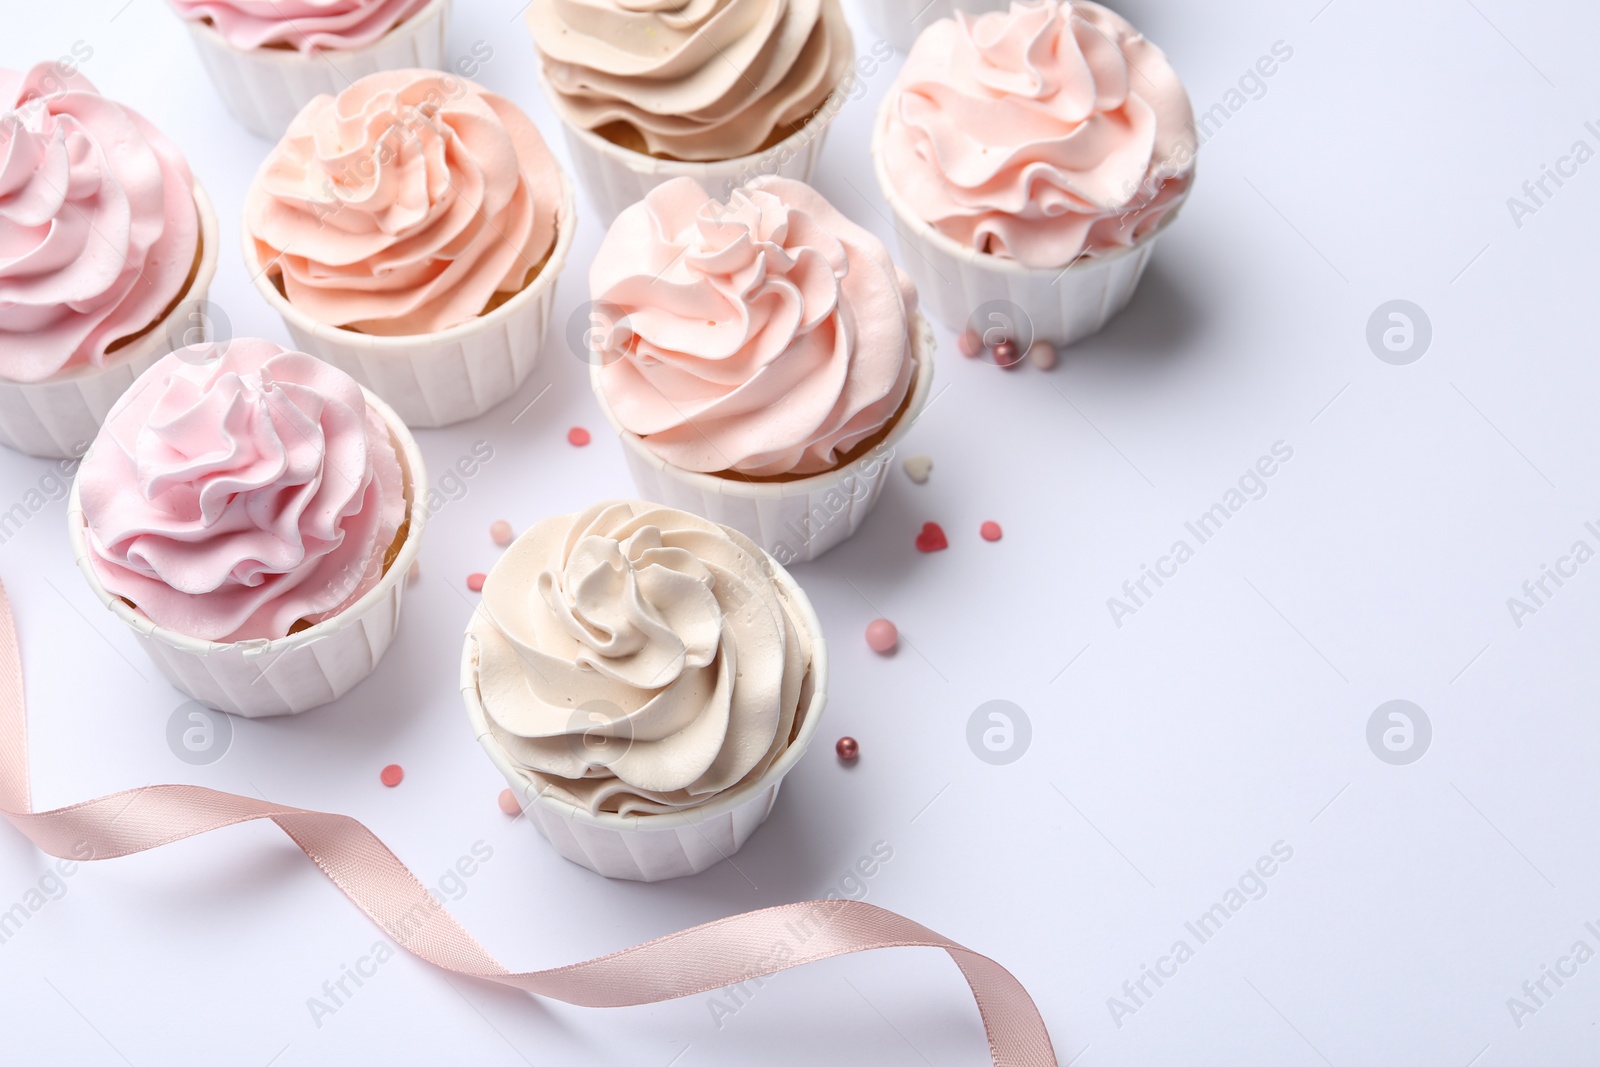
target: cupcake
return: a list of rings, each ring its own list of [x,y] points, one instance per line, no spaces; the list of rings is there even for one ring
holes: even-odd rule
[[[711,198],[694,179],[677,177],[620,214],[605,236],[590,271],[590,289],[601,327],[591,332],[592,386],[623,447],[641,495],[733,526],[785,564],[814,558],[854,533],[876,502],[895,445],[926,405],[932,374],[932,336],[916,311],[916,292],[877,238],[848,220],[811,187],[789,178],[762,179],[736,190],[726,203]]]
[[[301,112],[261,166],[245,200],[243,244],[247,268],[263,298],[282,316],[297,346],[338,366],[392,405],[409,426],[441,426],[477,416],[511,396],[532,370],[542,344],[556,285],[576,228],[572,189],[534,125],[516,105],[463,79],[433,71],[407,70],[371,74],[335,96],[317,97]]]
[[[371,673],[394,637],[406,572],[418,551],[425,518],[425,473],[415,443],[398,417],[345,373],[315,358],[260,339],[182,348],[157,361],[118,402],[79,468],[69,504],[69,531],[78,565],[98,598],[130,627],[172,684],[208,706],[250,717],[300,712],[336,699]]]
[[[957,11],[973,14],[1005,9],[1008,0],[861,0],[861,6],[872,29],[897,50],[907,52],[918,35],[936,21],[953,17]]]
[[[45,62],[25,72],[0,70],[0,177],[0,444],[34,455],[56,457],[81,456],[117,398],[180,337],[207,339],[203,302],[216,268],[217,228],[211,206],[175,145],[139,114],[102,96],[84,76]]]
[[[612,502],[536,524],[514,542],[486,578],[481,604],[467,628],[462,667],[462,692],[475,734],[522,802],[528,815],[563,856],[608,877],[650,881],[696,873],[738,850],[769,813],[784,775],[797,763],[816,731],[826,698],[826,653],[819,622],[803,592],[781,567],[742,534],[688,513],[643,502]]]
[[[1006,11],[939,21],[921,33],[877,117],[872,152],[880,185],[895,214],[906,263],[933,318],[954,330],[972,330],[991,346],[1005,340],[1025,351],[1031,339],[1066,344],[1096,332],[1130,300],[1157,238],[1186,198],[1193,176],[1196,136],[1188,95],[1165,56],[1119,16],[1087,0],[1016,2]]]
[[[701,0],[677,6],[608,0],[531,0],[526,17],[542,62],[541,79],[566,131],[574,167],[605,223],[654,187],[674,177],[688,176],[725,198],[734,187],[762,174],[809,179],[829,124],[844,102],[855,60],[851,35],[837,0]]]
[[[443,61],[450,0],[168,0],[189,29],[200,59],[230,113],[251,132],[268,140],[280,137],[298,112],[316,96],[338,92],[360,78],[380,71],[422,67],[438,68]]]

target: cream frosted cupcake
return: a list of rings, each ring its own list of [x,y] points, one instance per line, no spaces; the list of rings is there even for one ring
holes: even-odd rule
[[[486,578],[481,606],[468,625],[461,686],[475,734],[524,804],[527,814],[565,857],[605,876],[650,881],[696,873],[738,850],[771,810],[781,781],[814,736],[825,704],[826,654],[819,623],[805,595],[781,567],[741,534],[685,512],[642,502],[613,502],[535,524],[513,543]]]
[[[243,241],[246,264],[258,290],[283,318],[298,346],[335,364],[390,403],[410,426],[440,426],[475,417],[511,396],[532,370],[542,345],[557,282],[576,229],[572,188],[529,118],[511,102],[460,78],[429,70],[380,72],[306,106],[262,165],[246,197]]]
[[[185,21],[203,65],[230,112],[250,131],[269,140],[281,136],[300,109],[319,95],[337,93],[361,77],[384,70],[442,66],[450,0],[168,0],[175,12]]]
[[[424,469],[414,442],[396,415],[341,371],[309,355],[254,338],[188,347],[167,355],[142,376],[115,407],[80,467],[69,504],[69,532],[80,569],[101,601],[131,627],[172,684],[210,707],[249,716],[300,712],[335,699],[371,673],[394,636],[406,572],[416,555],[426,517]]]
[[[679,178],[657,188],[618,217],[602,242],[589,273],[598,329],[590,333],[593,388],[622,443],[640,494],[741,530],[784,564],[812,559],[855,533],[878,499],[894,446],[927,404],[932,372],[932,338],[916,310],[916,292],[876,237],[848,220],[811,187],[788,178],[763,179],[735,191],[728,203],[713,199],[693,179]]]
[[[842,103],[855,60],[851,36],[838,0],[693,0],[680,4],[642,4],[626,0],[532,0],[526,17],[542,62],[541,78],[566,131],[574,166],[604,223],[667,179],[687,175],[723,198],[736,186],[765,173],[808,179],[828,126]]]
[[[1007,11],[937,22],[920,35],[879,113],[872,151],[880,185],[896,216],[905,260],[933,317],[954,330],[976,329],[991,346],[1004,339],[1025,350],[1030,339],[1065,344],[1098,331],[1131,298],[1158,234],[1176,214],[1192,183],[1196,137],[1188,95],[1165,56],[1117,14],[1085,0],[1014,2]]]
[[[85,77],[48,62],[24,72],[0,70],[0,230],[0,444],[38,456],[81,456],[114,402],[138,376],[188,331],[190,341],[206,338],[203,316],[197,315],[216,269],[217,228],[211,206],[175,145],[139,114],[101,95]]]

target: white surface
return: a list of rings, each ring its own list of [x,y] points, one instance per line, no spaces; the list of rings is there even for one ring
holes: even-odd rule
[[[903,52],[908,51],[921,30],[941,18],[952,17],[957,10],[975,14],[991,10],[1002,10],[1007,6],[1003,0],[963,0],[959,3],[954,0],[864,0],[861,6],[865,14],[866,23],[874,35],[881,35],[894,47]]]
[[[58,500],[0,547],[0,571],[18,608],[31,697],[35,803],[44,808],[151,782],[191,781],[360,817],[431,884],[481,841],[493,852],[449,907],[509,966],[562,965],[739,910],[829,893],[878,840],[894,849],[866,896],[999,958],[1030,987],[1066,1063],[1147,1065],[1567,1064],[1594,1052],[1600,961],[1588,962],[1519,1030],[1505,1004],[1600,919],[1593,633],[1600,622],[1600,563],[1589,563],[1518,630],[1505,601],[1600,519],[1593,345],[1600,162],[1590,162],[1518,229],[1505,202],[1599,120],[1593,6],[1482,0],[1184,3],[1141,0],[1122,9],[1168,51],[1203,111],[1280,39],[1295,53],[1201,152],[1198,186],[1126,314],[1047,375],[959,360],[945,334],[940,394],[906,445],[936,460],[924,487],[897,476],[864,531],[818,564],[796,568],[832,639],[834,676],[822,738],[787,781],[773,817],[731,864],[665,885],[610,884],[569,863],[494,806],[502,780],[474,743],[455,689],[459,635],[473,601],[462,580],[496,558],[486,526],[502,516],[518,526],[630,490],[621,450],[603,435],[580,359],[547,358],[514,400],[472,424],[418,434],[435,480],[481,439],[495,456],[434,519],[397,645],[374,677],[337,705],[290,720],[239,723],[225,759],[193,768],[168,752],[165,722],[181,702],[72,570]],[[6,1062],[91,1064],[570,1063],[978,1065],[986,1056],[976,1016],[955,967],[927,951],[875,953],[779,975],[718,1029],[706,996],[638,1010],[582,1010],[444,976],[404,955],[388,962],[318,1029],[306,1003],[381,936],[275,828],[252,825],[83,869],[0,950]],[[90,42],[89,76],[175,135],[228,220],[266,147],[228,119],[174,17],[153,1],[33,5],[0,45],[0,63],[13,67]],[[1120,630],[1104,603],[1280,439],[1295,457]],[[1279,839],[1294,859],[1119,1030],[1106,1004]],[[492,44],[481,79],[528,107],[558,154],[565,146],[535,87],[532,49],[512,0],[458,4],[448,54]],[[864,149],[882,70],[831,132],[817,184],[846,211],[886,234]],[[1364,741],[1368,716],[1391,697],[1417,701],[1435,725],[1431,751],[1406,768],[1380,763]],[[1411,367],[1380,363],[1364,341],[1369,314],[1395,297],[1427,308],[1434,346]],[[971,711],[999,697],[1028,710],[1033,747],[1008,768],[980,763],[964,741]],[[238,331],[287,338],[249,288],[227,223],[214,295]],[[50,864],[10,830],[0,832],[0,909],[22,899]],[[598,230],[586,223],[558,297],[556,328],[578,303]],[[48,463],[0,456],[0,511],[39,485]],[[868,652],[860,631],[878,613],[897,621],[907,639],[892,660]],[[952,548],[919,556],[911,541],[924,520],[942,522]],[[842,769],[827,743],[846,732],[861,739],[860,765]],[[583,451],[563,440],[574,423],[597,432]],[[392,761],[408,772],[394,791],[376,777]],[[997,545],[976,536],[990,517],[1007,530]]]

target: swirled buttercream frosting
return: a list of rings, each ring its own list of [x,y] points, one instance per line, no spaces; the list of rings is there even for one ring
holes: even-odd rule
[[[319,359],[257,339],[238,339],[221,348],[201,344],[168,355],[141,376],[113,409],[77,475],[93,571],[108,591],[127,600],[156,624],[191,637],[219,641],[281,638],[299,626],[331,617],[366,593],[382,576],[408,514],[404,478],[391,431],[351,377]]]
[[[0,70],[0,239],[0,378],[33,383],[63,370],[104,365],[120,345],[156,324],[182,295],[196,266],[200,238],[192,175],[177,148],[141,115],[101,95],[85,77],[47,62],[24,72]]]
[[[168,0],[173,8],[183,19],[210,24],[231,46],[243,50],[278,48],[308,52],[320,50],[350,50],[370,45],[426,7],[430,0]]]
[[[521,290],[531,281],[554,245],[563,195],[557,164],[531,120],[511,102],[458,77],[436,71],[398,69],[366,76],[335,96],[318,96],[302,110],[262,165],[245,201],[245,221],[256,255],[293,306],[320,322],[370,334],[413,335],[437,332],[472,320]]]
[[[592,813],[651,814],[694,808],[764,773],[791,743],[811,702],[812,637],[787,588],[774,580],[774,564],[744,535],[688,513],[644,502],[614,502],[538,523],[514,542],[489,574],[468,636],[476,645],[476,683],[492,740],[538,789]]]
[[[737,158],[770,146],[803,126],[842,82],[854,60],[852,38],[837,0],[532,0],[526,15],[555,105],[567,122],[631,149],[670,159],[712,161]]]
[[[916,292],[876,237],[848,220],[812,188],[798,181],[771,177],[735,190],[726,204],[713,199],[691,178],[677,178],[656,188],[616,219],[590,267],[591,297],[605,312],[609,328],[597,337],[601,390],[615,418],[663,459],[686,470],[758,476],[806,475],[834,469],[898,416],[916,372],[910,337]]]
[[[920,34],[890,95],[878,145],[890,183],[915,214],[961,244],[1037,268],[1061,267],[1082,255],[1095,255],[1134,244],[1183,199],[1192,177],[1196,138],[1188,94],[1165,56],[1121,17],[1088,0],[1014,2],[1008,11],[940,20]]]

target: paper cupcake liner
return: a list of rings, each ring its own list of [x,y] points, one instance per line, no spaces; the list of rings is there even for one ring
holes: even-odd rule
[[[622,427],[606,402],[598,366],[591,368],[591,384],[604,414],[622,442],[629,468],[641,497],[690,512],[741,531],[783,565],[813,560],[850,537],[861,527],[879,499],[897,445],[928,403],[933,373],[934,339],[925,318],[913,314],[913,352],[917,365],[910,402],[882,441],[848,464],[831,471],[787,481],[746,481],[739,478],[684,470],[662,459],[638,436]]]
[[[246,265],[258,292],[283,319],[296,347],[340,368],[391,405],[410,428],[442,427],[480,416],[513,395],[535,367],[544,342],[559,277],[574,240],[577,225],[573,182],[562,172],[562,199],[555,246],[532,283],[500,306],[464,324],[430,334],[410,336],[379,336],[364,334],[319,322],[293,306],[278,290],[257,257],[255,242],[246,225],[242,240]]]
[[[464,643],[461,680],[462,693],[473,732],[522,803],[525,814],[563,857],[605,877],[650,882],[699,873],[737,852],[764,821],[774,805],[782,779],[804,754],[818,728],[826,703],[828,667],[826,645],[819,619],[804,593],[787,572],[775,564],[772,575],[799,614],[812,639],[813,655],[808,682],[811,694],[802,715],[798,734],[760,778],[727,792],[702,806],[671,813],[642,815],[592,814],[542,790],[532,777],[513,764],[491,734],[477,684],[476,644],[469,635]]]
[[[107,365],[76,367],[31,384],[0,379],[0,444],[30,455],[53,458],[80,457],[88,447],[111,408],[141,373],[176,347],[209,339],[209,320],[202,310],[216,270],[219,242],[218,223],[209,198],[197,181],[192,188],[200,226],[200,261],[194,279],[174,307],[139,338],[112,354]]]
[[[858,0],[871,28],[890,44],[903,53],[908,52],[918,35],[929,26],[940,19],[949,18],[958,10],[976,15],[990,11],[1005,10],[1010,0]]]
[[[69,535],[75,560],[97,598],[134,631],[141,645],[174,687],[208,707],[251,718],[299,713],[336,700],[372,673],[396,636],[407,574],[419,551],[428,513],[425,503],[427,480],[420,450],[395,412],[369,392],[366,399],[388,425],[400,456],[408,497],[408,527],[404,543],[377,585],[339,614],[285,638],[212,643],[160,627],[103,586],[89,561],[85,520],[81,509],[78,480],[73,481],[68,514]]]
[[[726,200],[733,189],[763,175],[774,175],[808,182],[820,157],[828,129],[845,97],[836,90],[813,118],[790,137],[761,152],[718,162],[696,162],[668,160],[623,148],[590,131],[561,119],[573,167],[603,225],[609,226],[620,212],[643,198],[652,189],[678,176],[694,177],[715,199]],[[547,97],[554,100],[554,95],[540,73]]]
[[[1158,237],[1178,215],[1183,198],[1174,202],[1156,227],[1129,247],[1081,259],[1064,268],[1031,268],[1012,260],[975,251],[945,235],[917,216],[895,189],[879,147],[893,97],[893,90],[878,113],[871,152],[880,189],[891,207],[902,253],[900,264],[914,280],[924,308],[940,324],[960,334],[970,326],[981,331],[997,324],[1022,335],[1064,346],[1100,331],[1129,302],[1144,272]],[[1026,327],[1011,321],[1019,310],[1028,317]]]
[[[450,0],[437,0],[368,46],[346,50],[329,49],[311,53],[279,48],[241,49],[229,44],[221,34],[205,22],[185,20],[202,63],[228,109],[241,124],[258,136],[274,141],[281,137],[300,110],[319,94],[336,94],[360,78],[384,70],[411,68],[442,68]]]

